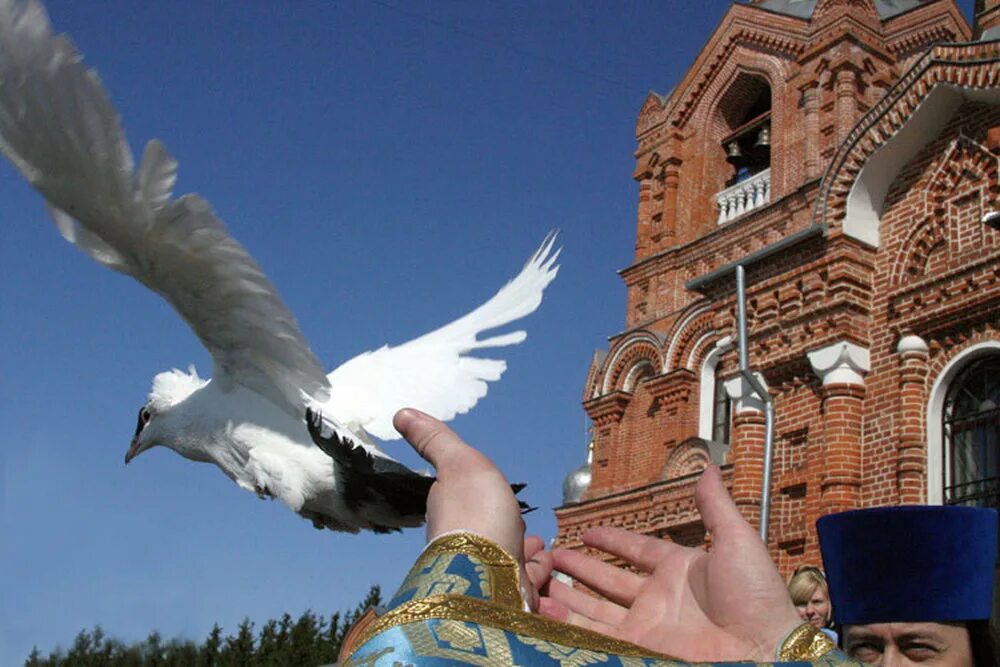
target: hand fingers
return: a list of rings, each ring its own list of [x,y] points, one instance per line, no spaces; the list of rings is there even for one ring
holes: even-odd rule
[[[533,536],[525,539],[525,568],[528,579],[532,587],[539,592],[545,592],[549,583],[553,569],[552,554],[539,547],[542,543],[540,538]]]
[[[669,542],[654,537],[646,536],[616,528],[606,527],[599,527],[588,530],[583,536],[584,544],[621,558],[644,572],[652,572],[668,553],[681,548]]]
[[[561,622],[565,622],[569,614],[569,609],[561,603],[546,596],[540,598],[538,608],[538,613],[545,616]]]
[[[479,471],[495,471],[495,467],[487,458],[468,445],[455,433],[442,422],[420,411],[410,408],[397,411],[393,419],[394,428],[412,445],[419,455],[434,466],[439,476],[447,476],[450,469],[453,475],[460,470],[463,475]]]
[[[557,549],[552,552],[554,568],[569,575],[610,600],[625,607],[631,606],[645,578],[576,551]]]
[[[554,579],[550,584],[548,597],[564,605],[568,610],[596,621],[602,622],[616,627],[622,625],[625,621],[628,613],[628,609],[612,602],[596,598]]]
[[[559,622],[567,623],[598,632],[611,637],[619,637],[621,633],[618,628],[589,618],[580,614],[573,612],[557,601],[547,597],[542,597],[539,602],[538,613]]]
[[[531,535],[526,537],[524,543],[524,550],[525,558],[529,559],[538,552],[544,550],[544,541],[538,536]]]

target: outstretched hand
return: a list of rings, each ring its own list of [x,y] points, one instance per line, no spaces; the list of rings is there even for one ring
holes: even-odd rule
[[[532,609],[537,608],[536,587],[527,583],[532,581],[525,570],[524,541],[525,526],[518,503],[507,479],[487,457],[468,445],[444,423],[422,412],[408,408],[395,413],[393,425],[424,459],[434,466],[437,478],[430,490],[427,501],[426,530],[428,542],[443,534],[454,531],[470,531],[495,542],[518,560],[521,568],[522,592],[532,597],[527,601]]]
[[[602,527],[589,530],[583,536],[584,545],[620,558],[643,574],[638,574],[576,551],[557,549],[552,554],[554,568],[569,575],[607,598],[602,601],[553,579],[548,583],[547,594],[541,598],[539,610],[544,615],[638,644],[648,649],[690,661],[774,660],[776,646],[789,631],[801,623],[782,581],[756,531],[744,520],[725,490],[718,468],[710,467],[696,486],[695,500],[705,526],[712,536],[712,548],[709,552],[618,529]]]

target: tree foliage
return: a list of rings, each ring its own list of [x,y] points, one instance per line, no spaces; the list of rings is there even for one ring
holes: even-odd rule
[[[287,612],[279,619],[269,619],[255,632],[255,624],[245,618],[229,636],[217,623],[200,645],[191,640],[178,638],[166,640],[156,631],[151,632],[145,640],[129,644],[110,637],[99,626],[90,631],[82,629],[67,649],[57,648],[44,657],[36,646],[25,662],[25,667],[310,667],[334,663],[348,630],[367,608],[382,603],[380,586],[371,587],[365,599],[354,610],[333,613],[328,618],[307,610],[295,621]]]

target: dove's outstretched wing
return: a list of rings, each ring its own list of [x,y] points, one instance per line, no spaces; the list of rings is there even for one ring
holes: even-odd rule
[[[499,290],[492,298],[468,314],[443,327],[396,347],[385,346],[377,350],[366,352],[348,361],[329,374],[330,400],[325,409],[341,423],[361,428],[383,440],[400,438],[391,423],[396,411],[404,407],[414,407],[445,421],[471,409],[487,392],[487,382],[498,380],[506,368],[505,361],[477,357],[467,354],[478,349],[518,344],[527,337],[524,331],[511,332],[480,340],[480,334],[529,315],[540,305],[544,289],[556,276],[559,267],[554,264],[560,251],[552,252],[556,234],[550,234],[516,277]]]
[[[193,195],[171,199],[177,164],[158,141],[149,142],[137,173],[118,118],[95,72],[84,67],[80,56],[67,36],[53,36],[44,10],[37,1],[0,0],[0,149],[47,200],[60,233],[101,264],[131,276],[165,298],[192,328],[214,357],[216,381],[240,383],[267,396],[293,414],[303,415],[302,392],[322,402],[329,390],[324,371],[271,282],[239,243],[230,237],[205,200]]]

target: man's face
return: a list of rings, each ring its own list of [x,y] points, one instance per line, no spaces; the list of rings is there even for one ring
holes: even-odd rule
[[[920,664],[932,665],[936,667],[973,667],[971,646],[968,632],[963,623],[891,623],[845,626],[844,645],[847,654],[854,659],[884,667],[895,667]]]

